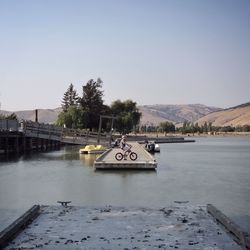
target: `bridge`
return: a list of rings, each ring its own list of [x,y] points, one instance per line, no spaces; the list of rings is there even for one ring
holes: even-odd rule
[[[87,130],[73,129],[65,128],[58,126],[47,124],[42,124],[34,122],[28,121],[26,121],[21,123],[21,130],[25,136],[44,139],[48,139],[58,141],[62,143],[80,145],[93,144],[97,144],[97,143],[105,145],[109,143],[110,139],[110,134],[108,135],[104,134],[100,134],[96,132],[91,132]]]
[[[28,121],[23,121],[19,122],[16,120],[0,119],[0,153],[16,152],[23,151],[27,151],[35,149],[45,149],[63,144],[85,145],[88,144],[97,144],[108,145],[111,141],[111,133],[107,135],[99,133],[91,132],[87,130],[71,129],[49,124],[44,124],[36,122]]]

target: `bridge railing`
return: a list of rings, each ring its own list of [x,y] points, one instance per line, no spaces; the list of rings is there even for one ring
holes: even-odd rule
[[[64,128],[59,126],[48,124],[39,123],[31,121],[26,121],[24,120],[20,122],[16,120],[0,119],[0,131],[17,131],[22,132],[25,136],[44,139],[60,141],[65,143],[80,144],[97,144],[98,138],[100,144],[107,144],[110,140],[110,134],[101,133],[99,137],[97,132],[91,132],[88,130],[74,129]]]
[[[0,131],[19,131],[19,124],[17,120],[9,119],[0,119]]]
[[[92,132],[88,130],[75,129],[63,128],[62,137],[62,141],[67,143],[86,144],[97,144],[98,134],[97,132]],[[104,143],[105,145],[108,140],[108,139],[106,134],[102,133],[100,136],[100,141],[101,141],[103,145]]]
[[[21,130],[26,136],[31,137],[35,137],[40,138],[60,141],[65,143],[80,144],[92,144],[97,143],[98,133],[96,132],[91,132],[87,130],[75,129],[64,128],[59,126],[47,124],[43,124],[30,121],[25,121],[21,122]],[[101,134],[100,137],[100,142],[104,144],[105,143],[109,140],[109,137],[105,134]]]
[[[58,126],[47,124],[43,124],[30,121],[25,121],[21,122],[21,130],[26,136],[31,137],[35,137],[39,138],[48,139],[54,140],[61,141],[62,133],[62,128]]]

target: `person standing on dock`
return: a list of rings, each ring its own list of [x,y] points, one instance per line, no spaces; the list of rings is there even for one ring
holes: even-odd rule
[[[124,151],[124,155],[123,159],[126,160],[129,150],[130,152],[131,146],[131,145],[126,142],[126,135],[123,135],[121,140],[120,143],[120,148]]]

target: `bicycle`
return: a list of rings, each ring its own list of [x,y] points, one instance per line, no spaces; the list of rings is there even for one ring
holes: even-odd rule
[[[130,150],[127,150],[124,154],[121,152],[116,153],[115,157],[117,161],[122,161],[120,160],[124,159],[126,153],[126,157],[130,156],[128,157],[133,161],[135,161],[137,158],[138,157],[136,153],[131,150],[131,145],[129,149]]]

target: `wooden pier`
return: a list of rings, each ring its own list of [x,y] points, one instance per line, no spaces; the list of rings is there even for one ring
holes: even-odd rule
[[[94,132],[90,132],[89,130],[71,129],[49,124],[45,124],[29,121],[22,121],[20,122],[16,120],[0,119],[0,154],[19,153],[34,151],[43,151],[49,149],[59,148],[61,144],[85,145],[90,144],[100,144],[105,146],[109,146],[112,140],[116,139],[118,136],[112,136],[112,132],[108,133]],[[137,145],[135,150],[139,150],[139,158],[133,164],[129,161],[126,163],[122,161],[117,165],[117,161],[112,163],[112,157],[108,159],[110,167],[134,168],[134,166],[151,169],[156,167],[156,164],[153,159],[143,153]],[[145,143],[145,141],[155,141],[155,143],[177,143],[194,142],[194,140],[187,140],[182,137],[152,137],[133,135],[126,138],[130,141],[141,143]],[[101,168],[102,163],[97,162],[98,168]]]
[[[61,142],[56,140],[50,139],[46,139],[42,138],[25,136],[23,133],[16,131],[6,131],[4,132],[0,132],[0,155],[3,154],[16,154],[34,151],[45,151],[51,149],[56,149],[60,148],[61,144]]]
[[[72,129],[65,128],[49,124],[42,124],[37,122],[27,121],[23,121],[20,123],[16,120],[0,119],[0,154],[8,154],[13,153],[17,154],[26,152],[37,151],[44,151],[50,149],[55,149],[59,148],[63,144],[71,144],[78,145],[95,144],[99,138],[100,144],[107,145],[110,140],[110,136],[107,135],[90,132],[86,130]]]
[[[115,158],[116,153],[121,152],[123,151],[119,148],[114,148],[110,149],[104,153],[98,158],[95,160],[94,165],[95,169],[149,169],[153,170],[157,167],[157,163],[153,156],[146,151],[143,146],[135,142],[131,142],[132,147],[131,150],[137,154],[138,158],[134,161],[130,160],[128,156],[126,160],[117,161]]]
[[[215,249],[238,250],[250,248],[249,247],[246,235],[243,245],[241,240],[238,245],[230,236],[206,210],[206,206],[175,205],[158,208],[115,207],[111,206],[100,207],[58,206],[41,206],[37,213],[37,206],[35,206],[19,219],[0,234],[0,248],[5,247],[6,250],[17,249],[108,249],[169,249],[192,250]],[[27,227],[22,231],[21,224],[27,224],[26,218],[30,218],[29,213],[32,220],[38,213],[38,217]]]

